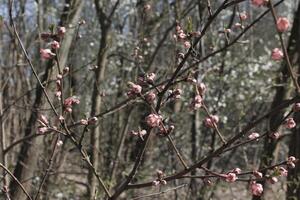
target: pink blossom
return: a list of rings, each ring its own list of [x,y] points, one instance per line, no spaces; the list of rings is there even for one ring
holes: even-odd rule
[[[162,180],[159,182],[163,185],[166,185],[167,183],[167,181],[166,180]]]
[[[250,187],[251,191],[251,193],[255,196],[261,196],[263,192],[263,188],[262,184],[256,183],[257,182],[252,182]]]
[[[156,75],[155,73],[150,73],[146,75],[146,81],[152,83],[153,83],[154,79],[155,79]]]
[[[144,4],[144,9],[145,11],[149,11],[151,9],[151,5],[150,4],[146,4],[145,6]]]
[[[81,119],[80,122],[81,125],[88,125],[88,120],[84,119]]]
[[[48,127],[41,126],[43,127],[38,127],[37,131],[38,129],[38,134],[42,134],[46,133],[49,129]]]
[[[206,85],[203,83],[199,83],[197,86],[197,88],[201,96],[203,96],[206,90]]]
[[[293,111],[296,112],[300,111],[300,103],[295,103],[293,107]]]
[[[54,58],[52,57],[56,55],[50,51],[52,50],[48,49],[40,49],[40,54],[43,59],[49,59]]]
[[[156,97],[156,94],[154,92],[150,92],[145,96],[147,97],[145,97],[147,102],[151,103],[155,101]]]
[[[154,186],[158,186],[160,183],[160,181],[156,180],[152,182],[153,187]]]
[[[280,175],[283,176],[287,177],[288,176],[288,172],[284,167],[280,167],[279,170]]]
[[[294,156],[290,156],[289,158],[288,156],[287,162],[287,166],[291,168],[295,168],[295,164],[297,161],[297,160]]]
[[[239,174],[241,173],[241,169],[240,168],[236,168],[232,170],[232,173]]]
[[[60,139],[57,143],[58,148],[59,147],[63,145],[63,141],[61,140]]]
[[[38,120],[39,123],[43,126],[48,126],[49,122],[46,116],[42,115],[41,114]]]
[[[280,136],[280,133],[276,131],[277,132],[272,132],[269,136],[273,139],[277,140]]]
[[[76,96],[70,96],[72,97],[68,97],[68,98],[64,100],[64,106],[69,107],[73,105],[74,104],[79,104],[80,102],[79,98]]]
[[[246,20],[248,17],[246,12],[241,12],[239,15],[240,19],[242,20]]]
[[[253,174],[256,178],[262,178],[263,176],[263,174],[262,173],[258,171],[254,171]]]
[[[184,47],[188,49],[191,47],[191,43],[189,41],[185,41],[184,43]]]
[[[227,183],[228,182],[235,182],[237,179],[237,177],[235,173],[231,173],[231,172],[227,174],[225,179]]]
[[[266,4],[266,0],[251,0],[251,1],[254,6],[259,6],[257,7],[262,6]]]
[[[68,68],[70,67],[66,67],[63,69],[63,73],[64,75],[68,73],[70,69]]]
[[[128,82],[129,87],[130,89],[127,93],[128,96],[130,97],[134,97],[139,94],[141,93],[142,89],[142,87],[140,85],[132,83],[133,82]]]
[[[59,42],[55,41],[54,40],[51,44],[51,48],[55,49],[59,49],[60,47],[60,46]]]
[[[254,132],[252,133],[248,136],[248,139],[252,140],[256,139],[260,136],[259,133]]]
[[[219,120],[218,116],[216,115],[212,115],[208,117],[204,120],[205,127],[206,126],[210,128],[213,128],[215,123],[216,124],[217,124]]]
[[[88,120],[89,124],[95,124],[98,120],[98,118],[97,117],[93,117]]]
[[[66,31],[66,28],[64,27],[58,27],[57,31],[58,35],[62,37],[62,35],[63,37]]]
[[[276,177],[272,177],[268,179],[268,181],[270,184],[274,184],[278,182],[278,178]]]
[[[281,60],[284,56],[283,52],[278,48],[274,48],[272,51],[271,58],[275,61]]]
[[[280,17],[277,19],[276,26],[277,24],[277,28],[280,32],[284,32],[287,31],[290,25],[289,20],[285,17]]]
[[[201,107],[202,106],[202,102],[203,100],[201,96],[200,95],[196,95],[192,102],[191,103],[191,107],[195,110]]]
[[[285,127],[289,129],[291,129],[297,126],[296,125],[296,124],[293,118],[287,118],[285,121]]]
[[[162,117],[159,115],[153,114],[151,114],[147,116],[145,120],[148,126],[153,127],[151,128],[155,127],[158,127],[162,120]]]

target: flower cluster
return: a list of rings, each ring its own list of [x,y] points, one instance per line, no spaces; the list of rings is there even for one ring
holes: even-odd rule
[[[155,114],[151,114],[147,116],[145,120],[147,125],[152,128],[157,127],[159,127],[160,123],[162,123],[162,117],[159,115]]]
[[[215,126],[219,121],[219,117],[216,115],[212,115],[208,117],[204,120],[204,122],[205,126],[209,128],[214,128],[214,124]]]
[[[261,196],[263,192],[263,188],[262,184],[258,183],[257,183],[254,181],[252,181],[250,185],[250,190],[252,194],[252,195],[257,196]]]
[[[130,89],[129,90],[127,93],[127,96],[130,97],[136,97],[136,96],[141,94],[142,90],[142,87],[140,85],[132,83],[133,82],[128,82],[128,85]]]
[[[38,126],[37,131],[39,134],[43,134],[47,132],[48,130],[49,132],[49,122],[46,116],[42,115],[40,115],[38,120],[37,120],[40,124],[40,126]]]
[[[157,170],[157,176],[158,178],[152,182],[153,186],[164,185],[168,184],[167,183],[165,179],[164,181],[164,176],[165,176],[163,172],[161,170]]]
[[[66,112],[67,112],[71,113],[72,111],[72,106],[75,104],[79,104],[80,102],[79,98],[76,96],[72,96],[67,98],[64,100],[64,105],[63,105]]]

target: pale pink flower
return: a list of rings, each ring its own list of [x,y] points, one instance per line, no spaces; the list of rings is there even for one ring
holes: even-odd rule
[[[144,9],[145,11],[149,11],[151,9],[151,5],[150,4],[146,4],[145,6],[144,4]]]
[[[268,181],[270,184],[274,184],[278,182],[278,178],[276,177],[272,177],[268,179]]]
[[[60,122],[63,122],[65,120],[63,116],[61,114],[58,119],[59,119]]]
[[[59,49],[60,47],[60,46],[59,42],[55,41],[54,40],[51,44],[51,48],[55,49]]]
[[[293,111],[296,112],[300,111],[300,103],[295,103],[293,107]]]
[[[88,125],[88,120],[84,119],[81,119],[80,122],[81,125]]]
[[[132,83],[133,82],[128,82],[128,85],[130,89],[127,93],[127,94],[129,97],[133,97],[141,93],[142,89],[142,87],[140,85]]]
[[[64,75],[68,73],[70,69],[68,68],[70,67],[66,67],[63,69],[63,73]]]
[[[59,36],[64,36],[65,32],[66,32],[66,28],[64,27],[58,27],[57,32]]]
[[[257,196],[261,196],[263,192],[263,188],[262,184],[256,183],[257,182],[252,182],[250,186],[251,191],[252,195]]]
[[[271,58],[275,61],[281,60],[284,56],[283,52],[278,48],[274,48],[272,51]]]
[[[206,90],[206,85],[203,83],[199,83],[197,86],[199,92],[201,96],[203,96]]]
[[[216,115],[212,115],[208,117],[204,120],[205,127],[206,126],[210,128],[213,128],[215,123],[216,124],[217,124],[219,120],[219,117]]]
[[[42,115],[40,115],[38,121],[42,126],[48,126],[49,122],[46,116]]]
[[[239,16],[241,20],[246,20],[248,17],[246,12],[242,12],[238,14],[240,15]]]
[[[46,133],[49,129],[48,127],[41,126],[43,127],[38,127],[37,132],[38,130],[38,134],[42,134]]]
[[[154,92],[150,92],[145,96],[147,97],[145,97],[147,102],[151,103],[155,101],[156,97],[156,94]]]
[[[289,20],[285,17],[280,17],[277,19],[276,26],[277,24],[277,28],[280,32],[284,32],[287,31],[290,25]]]
[[[153,83],[154,79],[155,79],[156,75],[155,73],[150,73],[146,75],[146,81],[152,83]]]
[[[58,148],[59,147],[63,145],[63,141],[61,140],[60,139],[57,143]]]
[[[69,107],[73,105],[74,104],[79,104],[80,102],[79,98],[76,96],[70,96],[72,97],[68,97],[68,98],[64,100],[64,106]]]
[[[283,176],[287,177],[288,176],[288,172],[284,167],[280,167],[279,170],[280,175]]]
[[[167,181],[166,180],[162,180],[159,182],[163,185],[166,185],[167,183]]]
[[[289,158],[288,156],[287,162],[287,166],[291,168],[295,168],[295,164],[297,161],[297,160],[294,156],[290,156]]]
[[[156,180],[152,182],[153,187],[154,186],[158,186],[160,183],[160,181]]]
[[[266,4],[266,0],[251,0],[251,1],[254,6],[259,6],[257,7],[262,6]]]
[[[237,177],[235,173],[231,173],[231,172],[227,174],[225,179],[227,183],[228,182],[235,182],[237,179]]]
[[[50,49],[40,49],[40,54],[43,59],[49,59],[54,58],[52,57],[56,55],[52,52],[51,51]]]
[[[280,136],[280,133],[276,131],[276,132],[271,133],[269,136],[273,139],[277,140]]]
[[[203,100],[201,96],[200,95],[196,95],[192,102],[191,103],[191,107],[195,110],[201,107],[202,106],[202,102]]]
[[[287,118],[285,121],[285,127],[289,129],[291,129],[297,126],[296,125],[296,124],[293,118]]]
[[[232,170],[232,173],[239,174],[241,173],[241,169],[240,168],[236,168]]]
[[[180,39],[185,39],[186,38],[186,34],[182,32],[180,33],[179,33],[177,37]]]
[[[262,178],[263,176],[263,174],[262,173],[258,171],[254,171],[253,174],[256,178]]]
[[[251,133],[248,137],[248,139],[252,140],[257,139],[260,135],[258,134],[260,133],[255,132]]]
[[[159,115],[153,114],[151,114],[147,116],[145,120],[148,126],[153,127],[151,128],[155,127],[158,127],[162,121],[162,117]]]
[[[184,47],[188,49],[191,47],[191,43],[189,41],[185,41],[184,43]]]
[[[93,117],[91,118],[90,118],[88,122],[90,123],[88,124],[95,124],[98,120],[98,118],[97,117]]]

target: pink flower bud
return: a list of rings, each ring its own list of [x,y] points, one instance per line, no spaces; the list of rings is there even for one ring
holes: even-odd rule
[[[195,110],[201,107],[202,105],[203,100],[201,96],[199,95],[195,96],[195,97],[191,103],[191,105],[189,106],[193,107],[191,108]]]
[[[265,0],[251,0],[252,4],[252,5],[260,7],[261,6],[267,5],[266,4],[267,1]]]
[[[281,60],[284,56],[283,52],[278,48],[274,48],[272,51],[271,58],[275,61]]]
[[[155,101],[156,97],[156,94],[154,92],[150,92],[145,96],[147,97],[145,97],[147,102],[151,103]]]
[[[254,171],[253,174],[256,178],[262,178],[263,176],[263,174],[262,173],[258,171]]]
[[[66,28],[64,27],[58,27],[58,28],[57,32],[59,36],[63,37],[66,31]]]
[[[158,127],[162,121],[162,117],[159,115],[153,114],[151,114],[147,116],[145,120],[148,126],[153,128],[154,127]]]
[[[156,180],[152,182],[153,187],[154,186],[158,186],[160,183],[160,181]]]
[[[54,58],[52,57],[56,55],[50,51],[52,50],[48,49],[40,49],[40,54],[43,60],[44,59],[49,59]]]
[[[72,112],[72,108],[71,107],[67,107],[65,110],[66,112],[71,113]]]
[[[216,115],[212,115],[208,117],[204,120],[205,127],[206,126],[210,128],[214,128],[214,124],[217,124],[219,120],[218,116]]]
[[[97,117],[93,117],[89,119],[88,123],[91,124],[95,124],[98,120],[98,118]]]
[[[225,180],[227,182],[235,182],[237,179],[237,177],[235,173],[231,173],[231,172],[227,174]]]
[[[293,107],[293,111],[295,112],[299,112],[300,110],[300,103],[295,103]]]
[[[156,76],[156,74],[154,73],[150,73],[146,75],[146,81],[152,83],[153,83]]]
[[[55,77],[59,80],[62,79],[63,76],[60,74],[59,74]]]
[[[240,168],[236,168],[232,170],[232,173],[239,174],[241,173],[241,169]]]
[[[40,115],[38,121],[42,126],[48,126],[49,124],[49,122],[46,116],[42,115]]]
[[[51,44],[51,48],[54,49],[59,49],[60,47],[60,46],[59,42],[55,41],[54,40]]]
[[[189,41],[185,41],[184,43],[184,47],[188,49],[191,47],[191,43]]]
[[[248,139],[252,140],[256,139],[260,136],[259,133],[254,132],[252,133],[248,136]]]
[[[128,82],[128,86],[129,84],[130,89],[127,93],[128,96],[130,97],[135,96],[141,93],[142,89],[143,88],[139,85],[135,84],[131,82]]]
[[[49,129],[50,128],[46,127],[42,126],[44,127],[38,127],[37,132],[39,133],[37,134],[42,134],[46,133]]]
[[[279,170],[280,176],[288,177],[286,176],[288,176],[288,172],[284,167],[280,167]]]
[[[276,140],[280,137],[280,133],[276,131],[277,132],[274,132],[269,135],[272,139]]]
[[[59,117],[59,121],[62,122],[65,120],[63,116],[61,114]]]
[[[203,96],[206,90],[206,87],[204,83],[199,83],[197,86],[197,88],[201,96]]]
[[[296,125],[296,124],[293,118],[288,118],[285,120],[285,124],[284,124],[286,128],[291,129],[297,126]]]
[[[283,17],[279,17],[277,20],[276,24],[277,26],[278,31],[283,32],[287,31],[290,25],[289,20],[287,18]]]
[[[80,122],[81,125],[88,125],[88,120],[84,119],[81,119]]]
[[[256,183],[257,182],[252,182],[250,186],[250,188],[252,195],[257,196],[261,196],[263,192],[263,188],[262,184]]]
[[[63,73],[64,75],[68,73],[70,69],[68,68],[70,67],[66,67],[63,69]]]
[[[270,184],[274,184],[278,182],[278,178],[276,177],[272,177],[268,179],[267,179]]]
[[[290,156],[289,158],[288,156],[287,163],[288,167],[293,168],[295,168],[295,164],[297,161],[297,160],[294,156]]]
[[[241,12],[239,15],[240,19],[244,21],[244,19],[245,21],[248,17],[246,12]]]
[[[151,5],[150,4],[146,4],[145,6],[144,4],[144,9],[145,11],[149,11],[151,9]]]
[[[159,182],[163,185],[166,185],[167,184],[166,180],[162,180]]]
[[[59,147],[63,145],[63,141],[61,140],[59,140],[56,145]]]

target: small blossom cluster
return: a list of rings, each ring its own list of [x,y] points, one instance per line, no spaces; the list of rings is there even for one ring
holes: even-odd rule
[[[149,84],[153,84],[156,77],[156,74],[154,73],[148,73],[144,75],[138,77],[138,84],[141,85],[145,86]]]
[[[60,48],[60,44],[59,41],[64,35],[66,31],[65,27],[58,27],[56,33],[43,33],[41,34],[41,38],[46,41],[53,39],[50,43],[50,47],[52,48],[40,49],[40,52],[41,58],[46,60],[51,59],[56,55],[53,51],[54,49],[54,51]]]
[[[38,126],[37,130],[38,134],[43,134],[50,130],[49,127],[49,122],[46,116],[42,115],[40,115],[38,120],[37,121],[39,122],[40,126]]]
[[[258,183],[255,182],[257,181],[252,181],[250,184],[250,190],[252,194],[252,195],[257,196],[261,196],[263,193],[263,188],[262,184]]]
[[[80,122],[81,125],[85,125],[86,126],[91,124],[95,124],[98,120],[98,118],[97,117],[93,117],[89,119],[81,119]]]
[[[226,182],[231,182],[229,183],[234,182],[237,180],[237,175],[241,173],[241,169],[240,168],[236,168],[232,170],[225,175],[225,177],[224,177]]]
[[[146,130],[133,131],[133,130],[129,132],[130,135],[137,136],[142,140],[144,140],[143,137],[144,136],[148,133],[147,132]]]
[[[284,123],[284,126],[289,129],[291,129],[295,127],[296,127],[296,123],[293,118],[289,117],[291,118],[287,118]]]
[[[164,176],[165,176],[163,172],[161,170],[157,170],[157,179],[152,182],[153,186],[164,185],[168,184],[167,183],[165,179],[164,181]]]
[[[189,39],[192,36],[198,37],[202,34],[199,32],[193,32],[189,34],[185,33],[181,26],[178,24],[176,27],[176,34],[174,34],[175,41],[176,40],[177,40],[183,43],[183,46],[187,49],[189,49],[191,47],[191,43]]]
[[[72,106],[75,104],[79,104],[80,102],[79,98],[76,96],[73,96],[69,97],[64,100],[64,105],[63,103],[64,109],[65,111],[69,113],[73,112],[72,111]]]
[[[153,114],[149,114],[145,119],[147,125],[152,128],[157,127],[159,127],[162,122],[162,116],[155,114],[151,113]]]
[[[291,157],[288,157],[287,162],[287,166],[291,168],[295,168],[295,165],[298,160],[293,156],[289,156]]]
[[[142,90],[142,86],[138,85],[139,84],[135,84],[132,82],[128,82],[129,91],[127,92],[127,96],[130,97],[135,97],[141,94]]]
[[[214,127],[219,121],[219,117],[216,115],[210,115],[209,117],[205,118],[204,123],[205,126],[209,128],[214,128]]]
[[[259,138],[260,136],[260,134],[256,132],[252,132],[248,137],[249,140],[254,140]]]
[[[168,92],[169,94],[168,99],[171,100],[175,100],[180,99],[183,92],[181,89],[177,88],[176,89],[170,90]]]

